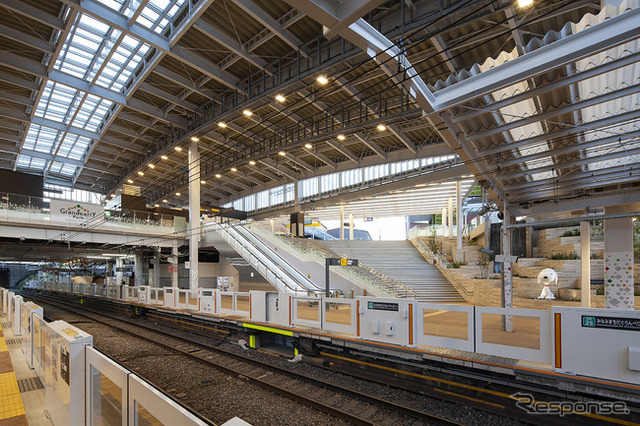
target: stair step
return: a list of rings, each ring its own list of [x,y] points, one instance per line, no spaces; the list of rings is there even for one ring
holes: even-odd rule
[[[358,259],[363,264],[405,285],[415,292],[417,300],[426,302],[457,303],[466,301],[434,265],[428,264],[409,241],[324,241],[323,244],[329,249],[341,255]]]

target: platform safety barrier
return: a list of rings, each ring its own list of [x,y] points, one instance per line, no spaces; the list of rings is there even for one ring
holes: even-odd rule
[[[110,424],[133,425],[149,424],[192,425],[206,425],[206,423],[148,383],[92,347],[92,336],[63,321],[46,322],[42,317],[43,309],[34,303],[25,301],[19,311],[15,311],[13,319],[19,318],[23,342],[22,349],[28,364],[37,374],[45,388],[45,408],[53,423],[74,426],[89,424]],[[0,306],[4,314],[8,312],[9,303],[14,304],[20,297],[2,288],[0,292]],[[85,287],[78,287],[78,291],[84,291]]]
[[[359,297],[351,299],[298,296],[288,293],[256,291],[238,293],[201,288],[197,296],[186,290],[164,287],[164,307],[177,308],[178,294],[184,294],[182,309],[203,314],[247,318],[253,321],[286,327],[303,327],[376,342],[429,349],[429,347],[450,349],[547,364],[556,370],[631,383],[640,384],[640,344],[638,338],[640,327],[640,311],[616,311],[612,310],[553,307],[552,311],[541,310],[424,303],[409,299]],[[614,363],[605,363],[594,368],[592,363],[580,365],[578,353],[594,352],[594,356],[587,359],[615,359]],[[594,318],[596,326],[582,325],[583,317]],[[577,339],[572,336],[583,336],[581,343],[570,343]],[[593,345],[595,341],[608,343]],[[199,304],[193,303],[195,296]],[[7,303],[10,310],[13,303]]]
[[[130,425],[153,424],[182,425],[203,425],[207,424],[198,418],[139,377],[107,357],[94,348],[89,346],[85,350],[85,386],[87,390],[87,396],[85,402],[86,424],[115,424]]]

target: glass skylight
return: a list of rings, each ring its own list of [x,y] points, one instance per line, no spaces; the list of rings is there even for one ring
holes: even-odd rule
[[[21,169],[29,170],[42,171],[48,163],[47,160],[41,159],[42,158],[32,157],[27,155],[19,154],[17,160],[17,167]]]
[[[71,177],[78,171],[78,166],[65,164],[64,159],[82,160],[92,143],[91,139],[75,134],[74,127],[99,134],[103,121],[115,104],[99,96],[53,81],[47,82],[35,112],[36,116],[68,126],[68,132],[41,125],[30,124],[24,143],[24,149],[55,156],[49,168],[50,160],[19,154],[16,164],[17,169],[33,170]],[[147,43],[108,25],[99,19],[80,12],[54,65],[54,69],[87,82],[123,94],[125,85],[151,48]],[[143,3],[144,7],[136,19],[136,23],[161,34],[187,0],[151,0]],[[142,3],[126,0],[98,0],[104,5],[130,18],[136,13],[136,8]]]
[[[54,129],[33,124],[29,128],[24,144],[25,149],[36,151],[48,154],[51,154],[54,146],[57,146],[60,131]]]

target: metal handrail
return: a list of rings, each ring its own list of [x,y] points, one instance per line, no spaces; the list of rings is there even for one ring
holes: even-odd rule
[[[415,238],[410,240],[412,243],[420,252],[432,257],[436,265],[441,272],[456,289],[457,291],[462,292],[466,299],[468,300],[473,297],[473,291],[469,291],[449,269],[453,269],[452,265],[446,258],[444,254],[440,252],[434,253],[427,244],[423,242],[420,238]]]

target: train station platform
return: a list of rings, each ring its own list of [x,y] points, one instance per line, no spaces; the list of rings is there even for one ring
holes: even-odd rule
[[[45,415],[45,390],[35,371],[29,368],[24,354],[21,347],[21,337],[14,335],[11,323],[9,323],[6,315],[0,314],[0,364],[0,426],[47,425],[53,424]]]

